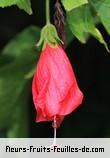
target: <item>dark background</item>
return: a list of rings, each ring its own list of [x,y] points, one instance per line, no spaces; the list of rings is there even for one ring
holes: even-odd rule
[[[110,87],[110,70],[109,72],[110,64],[110,54],[107,53],[104,47],[100,44],[93,38],[91,37],[86,45],[81,44],[76,38],[67,49],[67,53],[73,66],[78,82],[80,89],[84,92],[84,97],[83,104],[78,108],[71,114],[66,117],[61,126],[58,130],[57,136],[60,137],[110,137],[110,91],[109,93]],[[19,10],[18,8],[14,6],[9,8],[0,9],[0,49],[2,49],[7,43],[12,38],[20,31],[32,24],[42,27],[45,23],[45,12],[44,4],[45,6],[44,0],[36,1],[37,0],[32,0],[32,6],[34,13],[32,16],[27,15],[24,11]],[[29,137],[53,137],[53,130],[50,123],[45,123],[35,124],[35,110],[34,106],[32,102],[32,97],[30,94],[29,121]],[[98,26],[102,33],[109,46],[110,40],[109,42],[109,37],[103,27],[100,25]],[[53,4],[51,4],[51,13],[53,9]],[[50,2],[54,4],[54,1]],[[2,128],[1,131],[5,131]]]

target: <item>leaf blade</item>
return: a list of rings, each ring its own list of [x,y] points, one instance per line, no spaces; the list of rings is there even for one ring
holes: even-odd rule
[[[69,11],[78,7],[84,4],[87,4],[89,2],[86,0],[61,0],[62,3],[64,7],[67,11]]]
[[[38,34],[40,34],[40,32],[38,33],[36,27],[30,27],[27,29],[20,33],[22,34],[16,36],[7,47],[9,49],[3,49],[6,51],[3,51],[2,55],[9,56],[11,55],[13,58],[11,61],[6,64],[2,64],[4,65],[0,67],[0,128],[5,128],[9,126],[10,126],[15,119],[14,116],[17,106],[21,106],[21,111],[24,109],[22,109],[24,105],[24,101],[28,100],[26,97],[28,96],[24,96],[23,98],[24,93],[30,94],[30,90],[31,90],[30,86],[27,86],[27,89],[25,89],[25,86],[30,83],[30,80],[25,77],[28,72],[30,72],[33,67],[35,67],[37,59],[39,55],[39,54],[34,53],[35,49],[35,44],[39,37],[35,35]],[[30,42],[27,38],[27,40],[24,38],[29,37],[31,40],[31,45],[29,44]],[[15,45],[17,46],[17,50],[16,48],[16,46],[13,50],[13,46]],[[20,45],[19,47],[20,42],[21,39],[21,48]],[[24,40],[24,44],[22,41],[22,40]],[[28,105],[27,101],[25,104],[27,103]]]
[[[21,0],[16,3],[19,8],[24,10],[24,11],[30,15],[33,13],[31,6],[31,1],[29,0]]]
[[[4,8],[5,7],[12,6],[10,5],[15,5],[16,4],[18,0],[4,0],[6,1],[2,0],[0,2],[0,7]]]
[[[90,9],[88,5],[84,5],[69,12],[67,12],[67,20],[70,28],[72,32],[80,42],[85,43],[86,43],[88,35],[89,34],[95,37],[100,43],[104,45],[107,50],[108,51],[109,51],[106,43],[103,38],[103,37],[100,32],[95,26],[92,15],[91,14]]]
[[[102,23],[109,35],[110,35],[110,20],[109,22],[110,14],[110,0],[99,0],[101,1],[90,0],[90,2],[95,9],[97,13],[97,15],[100,19]]]
[[[20,9],[22,9],[27,13],[30,15],[32,14],[31,1],[29,0],[0,0],[0,7],[4,8],[5,7],[9,7],[13,5],[17,5]]]

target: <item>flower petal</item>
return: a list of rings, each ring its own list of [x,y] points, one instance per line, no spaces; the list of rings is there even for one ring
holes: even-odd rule
[[[36,70],[33,81],[32,88],[33,98],[34,102],[37,112],[37,122],[44,121],[52,121],[56,115],[57,119],[57,124],[60,124],[64,118],[64,116],[70,113],[74,110],[81,104],[83,97],[83,95],[78,86],[77,83],[74,72],[68,58],[65,53],[62,47],[60,46],[53,48],[48,45],[46,45],[46,47],[41,54],[40,58],[38,62]]]

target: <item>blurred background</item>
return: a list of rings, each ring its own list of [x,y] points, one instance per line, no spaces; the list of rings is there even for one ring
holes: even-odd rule
[[[57,133],[57,137],[110,137],[110,74],[109,70],[110,66],[110,55],[103,46],[92,37],[90,37],[86,45],[82,45],[76,38],[71,42],[67,48],[67,54],[71,62],[75,72],[80,89],[84,92],[84,97],[83,104],[72,113],[70,115],[66,116],[62,124]],[[0,75],[4,80],[5,84],[0,80],[0,93],[4,93],[0,99],[0,137],[53,137],[53,130],[50,123],[47,122],[43,123],[36,123],[35,120],[36,116],[36,112],[32,100],[31,87],[32,77],[29,83],[26,84],[21,96],[16,102],[13,108],[11,101],[15,96],[15,90],[9,91],[9,87],[13,87],[18,89],[17,84],[16,78],[18,78],[19,72],[22,71],[22,66],[29,68],[27,66],[25,61],[25,57],[21,59],[23,63],[17,67],[16,70],[11,71],[11,70],[17,62],[11,65],[12,57],[6,58],[0,58]],[[11,46],[4,49],[9,42],[19,33],[28,27],[30,27],[33,25],[38,26],[40,29],[45,23],[45,5],[44,0],[36,1],[37,0],[32,0],[32,6],[34,14],[30,16],[25,13],[24,11],[20,10],[15,6],[8,8],[4,9],[0,8],[0,44],[1,56],[2,56],[2,52],[6,52]],[[110,40],[105,30],[102,25],[97,26],[101,31],[109,47]],[[28,38],[33,38],[27,35],[22,41],[18,40],[19,45],[16,44],[12,51],[18,50],[20,46],[20,42],[22,43],[26,40],[28,40],[28,47],[31,42]],[[37,38],[33,39],[34,41],[32,44],[34,45],[36,41],[35,40],[39,37],[33,28],[29,28],[34,37],[36,33]],[[37,56],[37,51],[32,49],[32,52],[29,53]],[[52,1],[51,6],[51,13],[53,10],[53,5],[54,1]],[[6,69],[8,72],[8,76],[5,72]],[[35,57],[35,62],[37,61],[37,57]],[[4,84],[5,88],[2,87],[2,84]],[[7,99],[5,95],[10,98]],[[28,51],[24,49],[23,51]],[[16,77],[14,75],[17,73]],[[28,94],[25,93],[28,91]],[[18,69],[20,66],[20,70]],[[28,50],[31,51],[31,49]],[[23,96],[26,95],[26,97]],[[10,118],[13,117],[13,119]]]

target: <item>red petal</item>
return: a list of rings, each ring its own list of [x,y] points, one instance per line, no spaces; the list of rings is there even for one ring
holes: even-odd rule
[[[59,46],[56,48],[51,48],[48,44],[45,49],[41,54],[34,77],[32,87],[33,98],[34,102],[37,112],[37,122],[44,121],[51,121],[55,118],[53,117],[56,116],[62,119],[66,115],[70,113],[74,110],[81,104],[83,97],[83,95],[78,86],[76,80],[73,70],[68,58],[65,53],[61,46]],[[59,122],[61,121],[56,121]]]

